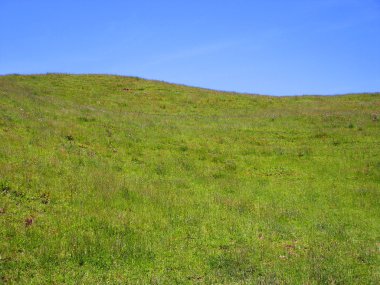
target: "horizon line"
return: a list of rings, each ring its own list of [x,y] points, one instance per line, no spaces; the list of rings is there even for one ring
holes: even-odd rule
[[[125,77],[132,78],[149,81],[159,82],[171,85],[176,85],[185,87],[205,90],[223,93],[231,93],[239,95],[257,96],[280,97],[333,97],[338,96],[361,95],[380,95],[380,90],[378,91],[370,92],[366,91],[362,92],[348,92],[344,93],[324,94],[315,94],[307,93],[301,94],[281,95],[265,94],[261,93],[247,92],[243,92],[228,90],[224,90],[205,87],[191,85],[180,83],[171,82],[164,80],[147,78],[133,75],[127,75],[108,73],[79,73],[57,72],[33,73],[19,73],[10,73],[0,74],[0,77],[9,76],[34,76],[57,75],[63,75],[84,76],[88,75],[97,76],[106,76]]]

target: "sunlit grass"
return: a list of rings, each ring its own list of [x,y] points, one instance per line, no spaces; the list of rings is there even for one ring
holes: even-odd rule
[[[325,97],[273,97],[230,94],[126,77],[56,75],[40,76],[0,76],[0,271],[2,283],[19,284],[69,283],[88,284],[118,283],[137,284],[375,284],[380,282],[379,262],[380,222],[380,94],[372,94]]]

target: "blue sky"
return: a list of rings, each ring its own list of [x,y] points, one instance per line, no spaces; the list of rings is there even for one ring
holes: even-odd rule
[[[268,0],[264,1],[246,0],[191,0],[118,1],[114,0],[100,1],[63,0],[59,1],[35,0],[0,0],[0,74],[61,72],[70,73],[100,73],[129,75],[221,90],[278,95],[327,94],[380,91],[380,0]]]

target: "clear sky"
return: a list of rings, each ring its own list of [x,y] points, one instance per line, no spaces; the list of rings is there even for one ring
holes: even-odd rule
[[[170,0],[133,1],[101,0],[56,0],[0,0],[0,74],[61,72],[70,73],[100,73],[129,75],[221,90],[278,95],[313,94],[332,94],[352,92],[369,92],[380,91],[380,0]]]

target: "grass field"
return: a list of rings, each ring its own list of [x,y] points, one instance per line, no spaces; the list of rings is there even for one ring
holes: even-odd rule
[[[380,94],[366,94],[324,97],[274,97],[225,93],[127,77],[92,75],[72,75],[50,74],[33,76],[8,75],[0,78],[0,283],[9,284],[292,284],[380,284]]]

